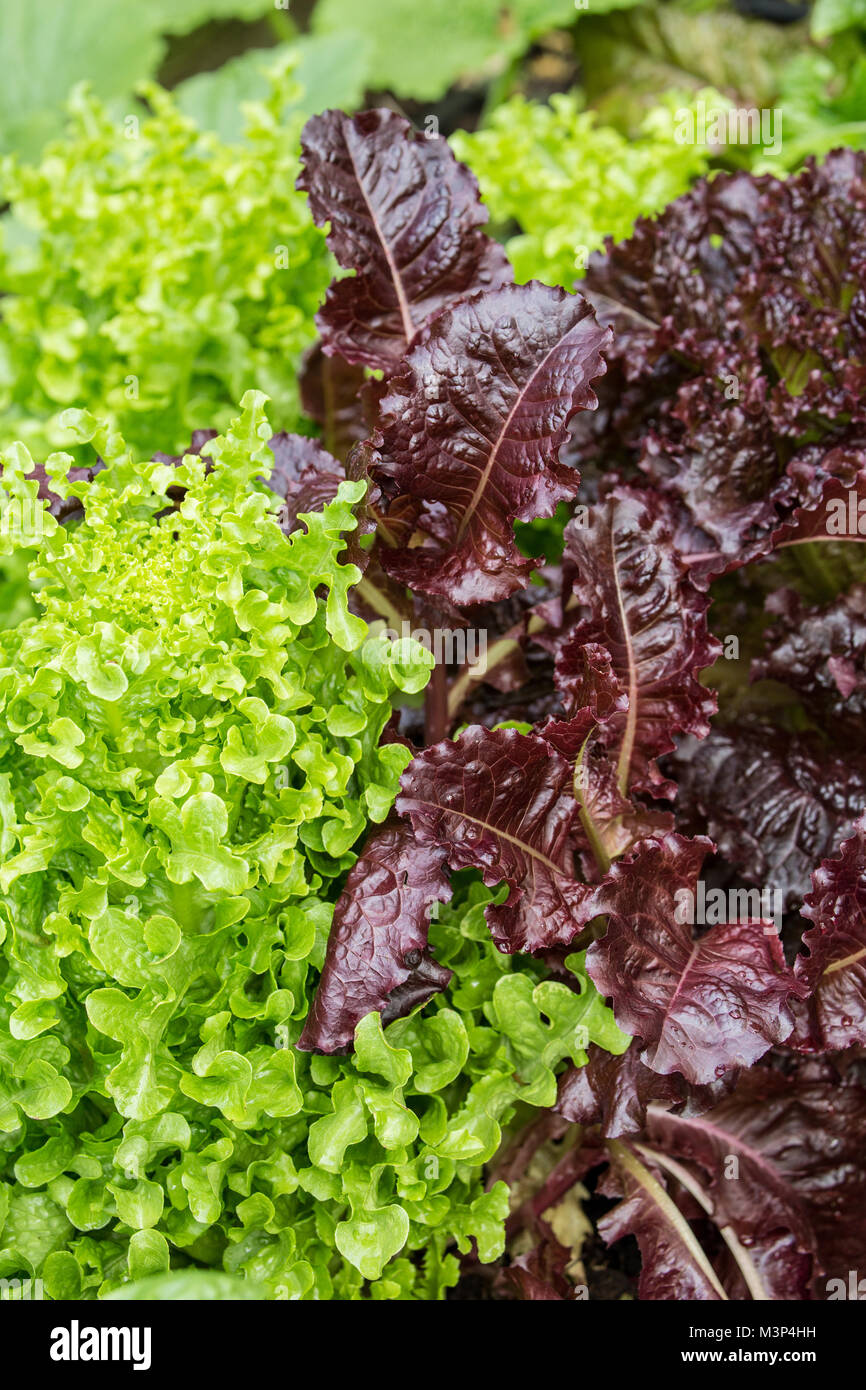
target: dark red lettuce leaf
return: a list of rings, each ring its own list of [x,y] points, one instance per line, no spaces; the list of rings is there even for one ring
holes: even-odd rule
[[[802,501],[772,535],[772,546],[777,549],[806,542],[866,541],[866,445],[848,446],[828,450],[816,460],[816,447],[805,450],[789,464],[789,472],[795,476],[800,486]]]
[[[647,807],[637,796],[627,797],[620,791],[617,767],[599,735],[613,718],[628,713],[629,697],[621,686],[608,651],[596,643],[558,642],[555,637],[550,643],[553,650],[557,649],[556,682],[565,707],[572,712],[569,719],[548,718],[536,731],[569,760],[573,769],[572,787],[577,811],[574,833],[586,881],[595,882],[606,872],[611,860],[625,854],[639,840],[673,829],[673,817],[669,812]]]
[[[794,1020],[788,1002],[790,995],[801,990],[787,966],[772,922],[749,920],[717,924],[696,938],[689,921],[684,922],[687,890],[697,900],[697,883],[705,856],[713,847],[706,838],[692,841],[672,834],[640,843],[626,861],[617,862],[595,894],[596,911],[610,914],[607,935],[590,946],[586,958],[588,971],[601,993],[611,999],[618,1026],[645,1042],[640,1061],[663,1075],[678,1071],[692,1084],[710,1082],[734,1067],[750,1065],[791,1032]]]
[[[657,219],[638,219],[632,237],[617,246],[608,240],[606,253],[594,253],[581,286],[601,322],[612,327],[616,338],[608,356],[609,374],[599,390],[600,406],[596,416],[579,417],[573,424],[569,458],[580,468],[598,459],[603,466],[635,469],[645,431],[661,424],[681,385],[700,373],[701,364],[718,372],[735,371],[741,355],[728,341],[728,320],[724,304],[751,259],[762,182],[743,173],[698,182],[691,191],[669,205]]]
[[[454,741],[447,740],[420,752],[403,775],[396,809],[411,820],[416,844],[443,852],[451,869],[478,868],[488,886],[506,883],[511,891],[505,904],[486,907],[486,918],[498,947],[507,951],[531,951],[569,943],[594,913],[591,888],[575,881],[572,822],[576,810],[570,792],[572,772],[568,761],[539,735],[471,726]]]
[[[855,823],[853,835],[843,841],[838,857],[825,860],[813,875],[813,889],[807,896],[801,913],[815,924],[802,938],[808,954],[797,956],[794,974],[809,987],[810,997],[794,1009],[797,1016],[796,1042],[806,1051],[824,1051],[866,1045],[866,814]]]
[[[799,1253],[813,1255],[815,1242],[805,1200],[792,1184],[784,1165],[778,1164],[779,1149],[770,1129],[785,1115],[789,1101],[789,1084],[775,1072],[754,1068],[743,1076],[738,1087],[715,1107],[696,1117],[651,1105],[647,1121],[647,1143],[670,1157],[699,1164],[706,1176],[717,1220],[736,1229],[738,1237],[752,1244],[781,1230],[794,1235]]]
[[[639,466],[678,508],[675,542],[696,586],[704,590],[713,579],[791,545],[818,540],[834,542],[866,539],[866,449],[856,428],[844,436],[810,444],[790,455],[789,445],[772,432],[765,413],[751,403],[723,403],[715,381],[703,377],[682,387],[662,426],[646,432]],[[782,471],[781,457],[789,457]]]
[[[800,904],[809,889],[812,868],[833,852],[843,832],[866,807],[866,755],[846,754],[829,749],[817,734],[787,734],[754,717],[728,729],[715,728],[703,743],[686,740],[668,765],[678,784],[676,815],[678,827],[686,833],[707,832],[721,852],[749,883],[782,893],[785,909]]]
[[[847,1277],[848,1270],[862,1268],[866,1239],[866,1171],[861,1160],[866,1133],[866,1092],[859,1085],[822,1082],[757,1066],[742,1075],[734,1091],[697,1117],[651,1105],[647,1125],[648,1143],[665,1154],[697,1164],[707,1178],[718,1224],[731,1226],[750,1250],[770,1246],[781,1234],[789,1238],[782,1254],[789,1271],[775,1297],[798,1297],[796,1265],[807,1256],[813,1297],[826,1298],[826,1277]]]
[[[582,467],[597,461],[633,476],[639,464],[682,508],[698,583],[770,550],[775,526],[790,524],[792,508],[812,500],[799,493],[794,458],[807,440],[825,451],[863,421],[866,387],[866,156],[840,149],[788,179],[734,173],[701,182],[652,221],[640,219],[631,239],[592,258],[582,289],[616,335],[596,417],[576,420],[568,457]]]
[[[282,432],[268,441],[274,456],[274,464],[266,485],[284,501],[277,515],[282,528],[288,535],[303,525],[302,517],[306,514],[321,511],[335,496],[341,482],[347,478],[366,481],[367,491],[354,509],[357,525],[347,538],[344,559],[364,572],[370,564],[370,550],[362,544],[363,538],[370,535],[376,528],[376,506],[379,500],[379,491],[369,472],[370,449],[366,443],[354,445],[344,465],[327,452],[317,440],[304,436]],[[362,590],[355,590],[352,599],[356,599]],[[370,588],[366,580],[365,592]]]
[[[452,972],[438,964],[428,953],[408,951],[403,959],[403,963],[410,971],[408,977],[391,991],[381,1010],[382,1023],[386,1024],[412,1013],[415,1008],[425,1003],[435,994],[444,990],[449,982]]]
[[[556,1111],[572,1122],[586,1125],[599,1124],[603,1135],[612,1138],[641,1133],[645,1128],[647,1107],[653,1100],[669,1106],[685,1099],[686,1090],[684,1080],[678,1075],[661,1075],[645,1066],[640,1059],[642,1044],[636,1040],[621,1056],[613,1056],[592,1043],[588,1050],[588,1063],[581,1067],[572,1066],[559,1079]]]
[[[340,483],[346,475],[340,463],[315,440],[304,436],[282,432],[272,437],[268,444],[274,456],[274,464],[266,485],[284,501],[279,516],[281,526],[288,534],[298,528],[300,513],[320,511],[335,496]]]
[[[761,192],[773,181],[735,173],[700,181],[687,193],[670,204],[658,218],[639,218],[631,238],[615,246],[608,238],[605,253],[592,254],[583,286],[601,321],[614,327],[615,343],[612,359],[630,382],[646,378],[671,348],[688,361],[715,360],[730,332],[724,303],[753,257],[755,232],[761,215]]]
[[[615,714],[623,716],[629,712],[629,696],[614,668],[611,653],[602,644],[575,640],[570,639],[554,647],[556,654],[556,683],[566,709],[571,713],[587,711],[596,723],[606,722]]]
[[[866,741],[866,585],[856,585],[823,607],[809,607],[795,591],[786,588],[773,593],[765,606],[775,619],[765,638],[766,654],[752,661],[751,674],[753,680],[770,679],[785,685],[797,693],[806,711],[818,727],[832,732],[835,741],[844,741],[846,748],[861,745]]]
[[[706,537],[705,550],[712,553],[712,563],[703,563],[700,573],[712,575],[768,553],[773,533],[783,518],[783,507],[797,493],[783,469],[772,428],[764,412],[745,399],[726,401],[716,379],[701,377],[682,386],[663,423],[645,437],[639,466],[652,482],[679,500],[694,527]]]
[[[420,844],[406,824],[385,827],[372,835],[351,872],[335,908],[324,967],[298,1046],[302,1050],[330,1053],[346,1051],[353,1043],[355,1026],[367,1013],[378,1009],[389,1022],[446,987],[452,973],[432,960],[427,949],[429,918],[433,902],[448,900],[452,892],[444,869],[445,853],[433,844]]]
[[[532,1250],[512,1260],[504,1272],[505,1279],[517,1292],[522,1301],[558,1301],[573,1300],[575,1292],[574,1287],[567,1277],[566,1270],[571,1258],[569,1251],[561,1244],[551,1232],[547,1233]]]
[[[534,564],[517,550],[512,523],[552,515],[558,503],[575,495],[580,475],[557,459],[573,413],[595,406],[591,382],[605,371],[601,352],[610,341],[583,299],[533,281],[473,298],[442,314],[408,355],[404,367],[390,380],[388,393],[381,401],[381,470],[416,507],[416,527],[428,538],[425,545],[384,549],[383,562],[390,575],[413,588],[464,605],[501,600],[526,584]]]
[[[655,494],[619,488],[609,499],[589,509],[587,525],[580,516],[567,525],[563,574],[564,597],[577,602],[579,616],[561,643],[556,668],[565,692],[573,697],[574,668],[587,654],[580,650],[589,644],[591,653],[602,647],[608,654],[625,707],[614,708],[601,727],[599,738],[617,760],[619,791],[647,791],[657,795],[669,790],[656,765],[656,757],[674,748],[673,735],[688,732],[704,737],[716,707],[715,695],[699,683],[697,673],[714,662],[721,645],[707,632],[707,599],[694,586],[672,546],[673,522],[668,505]],[[586,698],[587,676],[580,686],[581,698]]]
[[[723,1285],[689,1223],[665,1187],[661,1173],[621,1140],[610,1140],[607,1145],[611,1164],[598,1190],[604,1196],[622,1198],[616,1206],[598,1222],[598,1231],[609,1245],[629,1234],[637,1239],[642,1256],[642,1267],[638,1285],[639,1299],[651,1301],[671,1300],[714,1301],[725,1298]]]
[[[338,459],[345,460],[353,445],[365,439],[370,434],[370,426],[365,416],[360,393],[366,379],[364,368],[349,363],[338,355],[327,356],[320,343],[316,343],[304,356],[299,381],[301,404],[306,415],[321,427],[323,447]]]
[[[577,815],[574,826],[574,839],[581,856],[584,875],[590,883],[596,881],[606,872],[611,860],[623,855],[638,841],[674,829],[674,819],[672,813],[649,807],[636,797],[627,798],[619,791],[616,766],[594,737],[598,731],[600,721],[593,717],[591,709],[585,708],[569,720],[549,719],[537,727],[537,733],[567,758],[573,767],[572,786]]]
[[[612,1168],[598,1191],[627,1199],[600,1223],[599,1230],[610,1241],[629,1233],[638,1237],[644,1262],[638,1293],[646,1299],[701,1299],[719,1297],[718,1279],[729,1298],[824,1299],[831,1293],[830,1279],[841,1279],[847,1298],[851,1271],[861,1268],[866,1237],[866,1175],[860,1157],[866,1131],[866,1092],[857,1083],[815,1079],[799,1066],[788,1073],[759,1065],[742,1074],[736,1085],[710,1105],[669,1107],[663,1100],[649,1103],[644,1134],[607,1143]]]
[[[715,1262],[730,1297],[735,1300],[755,1299],[777,1301],[808,1301],[811,1294],[811,1278],[815,1260],[798,1249],[796,1239],[788,1232],[780,1231],[772,1233],[763,1239],[739,1245],[738,1259],[731,1258],[731,1252],[720,1243]],[[733,1226],[726,1228],[731,1236],[736,1236]]]
[[[62,497],[54,491],[49,477],[44,465],[37,462],[27,476],[28,480],[36,480],[38,485],[38,499],[48,506],[48,511],[61,525],[71,520],[80,520],[84,514],[84,505],[77,496]],[[67,482],[91,482],[97,473],[106,467],[99,459],[94,467],[81,466],[68,469]],[[168,461],[166,456],[162,456],[162,461]]]
[[[812,1075],[807,1065],[753,1067],[728,1086],[690,1089],[679,1079],[670,1094],[653,1096],[653,1084],[665,1081],[641,1068],[635,1046],[622,1059],[608,1059],[594,1049],[589,1065],[597,1069],[591,1086],[585,1084],[584,1069],[571,1069],[561,1081],[557,1110],[581,1125],[604,1125],[609,1138],[589,1164],[610,1163],[596,1192],[623,1200],[599,1222],[599,1232],[609,1244],[628,1234],[638,1238],[643,1266],[637,1291],[642,1299],[701,1301],[720,1298],[786,1300],[827,1298],[833,1289],[828,1280],[841,1278],[847,1298],[851,1271],[861,1268],[866,1235],[866,1173],[860,1160],[866,1127],[866,1092],[856,1082]]]
[[[302,136],[303,168],[297,186],[309,194],[311,212],[318,225],[330,224],[327,243],[341,265],[358,273],[333,283],[317,320],[326,353],[340,353],[349,362],[391,371],[427,324],[457,299],[480,290],[491,290],[510,282],[513,275],[502,248],[480,229],[487,220],[474,176],[454,159],[446,140],[414,132],[407,120],[391,110],[366,111],[352,117],[333,109],[308,120]]]
[[[751,264],[737,287],[736,302],[728,306],[753,333],[773,373],[767,412],[779,433],[801,434],[819,415],[825,422],[863,420],[866,389],[866,162],[862,153],[838,148],[819,165],[811,159],[795,178],[769,181],[764,192]]]
[[[864,309],[863,266],[866,255],[866,161],[861,153],[837,149],[818,166],[811,159],[795,177],[784,179],[739,173],[702,180],[655,219],[639,219],[631,239],[591,257],[584,286],[602,321],[613,325],[618,339],[610,364],[630,383],[641,383],[650,416],[659,415],[657,381],[660,375],[669,398],[690,375],[718,377],[720,400],[726,374],[734,374],[743,386],[762,377],[764,409],[775,430],[801,436],[819,415],[829,424],[843,416],[856,419],[863,390]]]

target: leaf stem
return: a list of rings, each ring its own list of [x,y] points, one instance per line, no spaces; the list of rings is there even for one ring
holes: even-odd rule
[[[395,631],[399,631],[403,619],[408,616],[408,612],[402,612],[367,578],[363,577],[356,586],[356,592],[368,605],[372,609],[387,619]]]
[[[575,761],[573,781],[573,794],[579,808],[579,816],[598,867],[603,876],[610,870],[611,859],[581,793],[579,772],[583,765],[589,739],[588,734]]]
[[[515,650],[519,650],[519,642],[512,637],[504,636],[493,643],[487,652],[484,664],[478,664],[464,668],[453,682],[448,697],[448,712],[451,719],[456,718],[464,701],[468,696],[473,685],[484,681],[489,673]]]
[[[719,1230],[740,1270],[748,1289],[754,1301],[771,1301],[752,1258],[730,1226],[719,1226]],[[674,1160],[637,1142],[635,1149],[671,1173],[707,1213],[711,1218],[715,1219],[713,1203],[702,1187],[684,1167]]]
[[[425,697],[425,740],[427,747],[439,742],[447,737],[449,725],[448,708],[447,673],[443,663],[437,662],[434,666]]]
[[[607,1144],[612,1156],[638,1185],[658,1208],[663,1218],[673,1229],[677,1236],[720,1300],[729,1301],[725,1291],[688,1222],[664,1188],[646,1167],[638,1159],[632,1151],[619,1141],[611,1139]],[[652,1153],[654,1161],[657,1156]]]

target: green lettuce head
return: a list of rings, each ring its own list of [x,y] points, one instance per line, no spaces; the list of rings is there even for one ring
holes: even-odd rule
[[[288,537],[277,520],[278,500],[263,483],[271,458],[263,396],[250,392],[229,431],[178,465],[134,462],[117,433],[80,412],[68,416],[79,443],[94,445],[106,466],[89,481],[69,480],[69,455],[53,455],[46,466],[55,494],[79,500],[84,517],[61,527],[38,501],[27,450],[16,445],[3,456],[0,542],[29,572],[39,612],[0,632],[0,1278],[35,1280],[50,1299],[100,1298],[149,1278],[143,1288],[208,1287],[195,1271],[239,1279],[267,1298],[439,1298],[457,1277],[456,1249],[490,1260],[501,1254],[509,1194],[503,1182],[485,1191],[482,1175],[518,1105],[551,1105],[555,1070],[566,1058],[583,1062],[589,1038],[615,1048],[626,1045],[574,956],[583,993],[543,979],[543,968],[496,952],[482,918],[491,893],[476,882],[460,886],[431,929],[437,956],[454,971],[451,986],[422,1012],[383,1027],[378,1013],[361,1020],[352,1057],[322,1057],[295,1050],[323,959],[335,901],[370,823],[385,819],[410,752],[400,743],[379,743],[396,694],[423,688],[432,659],[420,645],[386,640],[349,611],[346,594],[360,572],[340,559],[365,484],[346,480],[335,499]]]

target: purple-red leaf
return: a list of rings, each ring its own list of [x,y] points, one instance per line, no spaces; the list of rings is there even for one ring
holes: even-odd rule
[[[866,1232],[866,1175],[861,1158],[866,1135],[866,1094],[860,1086],[819,1082],[758,1067],[743,1075],[731,1093],[697,1116],[649,1107],[648,1142],[666,1155],[698,1164],[709,1179],[708,1190],[719,1226],[731,1226],[748,1250],[784,1234],[788,1237],[787,1249],[777,1252],[790,1266],[775,1297],[796,1297],[798,1279],[789,1262],[808,1260],[805,1274],[845,1277],[850,1269],[861,1268]],[[815,1284],[813,1296],[827,1297],[824,1279]]]
[[[853,451],[831,449],[821,461],[821,473],[826,472],[830,475],[819,479],[820,486],[811,488],[803,505],[795,509],[791,517],[774,532],[772,542],[775,549],[811,541],[866,541],[866,455],[862,448]]]
[[[856,585],[824,607],[808,607],[794,590],[779,590],[768,599],[766,609],[774,615],[773,626],[766,635],[766,655],[752,661],[751,679],[772,679],[793,689],[817,726],[832,731],[835,738],[850,747],[866,742],[866,586]]]
[[[578,601],[580,616],[561,646],[557,666],[566,694],[572,695],[575,666],[587,645],[606,649],[623,699],[600,729],[600,739],[617,758],[619,789],[664,792],[665,786],[654,760],[674,748],[673,734],[686,732],[704,737],[717,704],[714,694],[699,683],[696,673],[713,662],[721,647],[707,632],[707,599],[694,586],[672,546],[673,525],[668,507],[656,494],[620,489],[606,501],[590,509],[588,520],[577,516],[567,527],[563,593]]]
[[[714,341],[723,342],[729,332],[724,302],[752,257],[761,193],[773,181],[736,173],[698,182],[690,191],[670,204],[658,218],[638,218],[632,237],[616,246],[608,239],[606,252],[592,255],[585,281],[586,290],[601,319],[614,327],[616,338],[615,356],[630,381],[644,376],[673,344],[681,358],[701,360]]]
[[[803,902],[814,866],[834,851],[843,832],[866,806],[866,755],[834,753],[817,735],[783,734],[759,720],[743,721],[740,726],[715,730],[700,745],[687,740],[669,762],[678,784],[677,826],[688,833],[706,831],[729,862],[738,869],[748,883],[780,893],[785,908]]]
[[[602,1195],[623,1198],[598,1224],[599,1232],[609,1245],[627,1234],[636,1237],[641,1250],[642,1266],[638,1287],[639,1297],[644,1300],[716,1301],[725,1298],[724,1288],[689,1224],[665,1188],[660,1172],[654,1170],[628,1145],[617,1139],[608,1142],[611,1166],[598,1190]]]
[[[346,886],[336,906],[323,971],[298,1047],[302,1050],[330,1053],[344,1051],[352,1045],[356,1025],[369,1011],[380,1010],[387,1022],[401,1015],[446,987],[452,973],[431,959],[427,949],[429,917],[434,901],[447,901],[452,893],[444,867],[445,854],[435,845],[418,843],[406,824],[375,831],[349,875]]]
[[[533,1249],[513,1260],[504,1272],[505,1278],[524,1301],[562,1301],[574,1299],[575,1289],[567,1277],[566,1270],[571,1258],[570,1252],[548,1230]]]
[[[272,437],[268,445],[274,455],[274,464],[266,485],[284,501],[279,518],[284,530],[289,534],[299,526],[298,516],[302,513],[319,511],[335,496],[340,483],[346,477],[342,465],[315,440],[304,436],[282,432]]]
[[[389,381],[389,392],[380,403],[382,434],[380,467],[405,497],[414,499],[425,544],[388,550],[382,558],[391,575],[415,588],[460,604],[497,601],[525,585],[534,565],[518,552],[512,522],[551,515],[559,502],[575,495],[580,475],[557,459],[572,415],[596,404],[590,383],[605,371],[601,351],[610,340],[583,299],[532,281],[471,298],[442,315],[409,354],[403,369]]]
[[[813,889],[806,898],[802,913],[815,924],[802,938],[809,955],[797,956],[794,974],[810,988],[810,998],[796,1008],[798,1045],[809,1051],[839,1050],[855,1045],[866,1045],[866,814],[855,823],[853,836],[843,841],[838,857],[825,860],[813,875]]]
[[[391,371],[427,324],[457,299],[480,290],[490,290],[510,282],[513,274],[501,247],[480,230],[487,219],[473,174],[455,160],[445,140],[414,132],[406,120],[391,110],[366,111],[352,117],[334,109],[309,119],[302,135],[303,169],[297,186],[308,193],[312,215],[318,225],[330,224],[327,243],[341,265],[357,274],[333,283],[317,320],[326,353],[340,353],[347,361]]]
[[[508,951],[532,951],[555,945],[567,945],[594,914],[591,888],[575,881],[571,826],[576,807],[570,795],[571,771],[569,763],[540,736],[471,726],[454,741],[444,741],[421,752],[404,772],[396,809],[410,818],[418,845],[442,851],[452,869],[479,868],[486,885],[506,883],[511,891],[505,904],[486,907],[487,920],[497,945]]]
[[[321,427],[323,448],[344,462],[353,445],[365,439],[370,432],[360,393],[366,379],[364,368],[349,363],[338,355],[329,356],[324,353],[321,343],[317,343],[305,354],[299,379],[300,398],[304,413]]]
[[[790,1034],[794,1019],[788,1004],[790,994],[802,991],[785,962],[779,938],[771,921],[748,919],[721,922],[696,938],[691,925],[699,898],[697,885],[703,860],[712,845],[705,839],[691,841],[671,834],[639,844],[628,860],[614,864],[607,879],[596,891],[595,908],[611,918],[606,937],[589,948],[586,968],[602,994],[611,998],[618,1026],[644,1040],[643,1063],[662,1074],[680,1071],[692,1084],[712,1081],[732,1068],[749,1065]]]
[[[556,1111],[571,1122],[586,1125],[599,1124],[604,1135],[609,1138],[640,1133],[645,1127],[647,1107],[653,1101],[674,1105],[685,1098],[685,1084],[680,1076],[672,1075],[663,1076],[647,1067],[640,1061],[641,1043],[636,1040],[620,1057],[610,1054],[592,1043],[589,1048],[587,1065],[580,1067],[570,1067],[559,1080]]]
[[[866,156],[841,148],[789,178],[733,174],[701,181],[654,220],[639,219],[632,238],[592,258],[582,288],[603,322],[614,326],[616,337],[596,416],[575,421],[570,455],[578,465],[614,466],[626,476],[640,466],[681,508],[697,582],[769,552],[778,526],[789,527],[791,508],[813,500],[798,494],[794,456],[807,438],[818,451],[832,449],[845,431],[863,424],[866,395]]]
[[[647,433],[639,465],[655,485],[677,499],[704,540],[696,550],[713,556],[697,563],[697,573],[711,575],[740,565],[767,552],[774,529],[780,525],[784,505],[796,494],[792,481],[785,476],[769,420],[746,400],[725,401],[714,378],[700,378],[683,386],[659,430]]]
[[[597,643],[568,640],[560,645],[556,653],[556,683],[566,710],[573,714],[587,710],[597,723],[605,722],[614,715],[627,715],[630,698],[613,666],[613,659],[606,647]]]
[[[62,497],[54,491],[51,481],[43,464],[36,463],[27,478],[38,482],[38,500],[47,505],[50,514],[62,525],[71,520],[79,520],[84,514],[84,506],[80,498],[74,495]],[[94,467],[83,466],[70,468],[67,475],[67,483],[92,482],[95,475],[104,468],[104,464],[100,459]],[[161,456],[167,462],[167,456]]]
[[[549,719],[537,727],[537,733],[567,758],[573,767],[572,787],[577,811],[574,833],[586,877],[595,882],[607,869],[611,860],[623,855],[638,841],[674,829],[672,813],[648,807],[637,798],[630,799],[622,795],[617,784],[617,770],[607,753],[594,742],[601,720],[594,717],[590,708],[583,708],[571,719],[562,721]]]

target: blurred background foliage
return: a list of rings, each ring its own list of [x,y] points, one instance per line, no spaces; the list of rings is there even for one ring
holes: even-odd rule
[[[436,114],[445,133],[458,126],[475,127],[511,96],[546,99],[553,91],[572,91],[624,134],[636,134],[645,115],[666,91],[716,88],[737,104],[784,105],[790,138],[824,144],[836,138],[862,143],[866,135],[866,0],[739,0],[733,4],[710,0],[450,0],[212,0],[151,0],[133,7],[106,0],[5,0],[0,11],[4,80],[0,88],[0,150],[33,158],[63,127],[65,102],[72,87],[84,79],[118,116],[129,110],[138,84],[152,79],[175,91],[181,109],[228,140],[242,132],[241,102],[265,96],[267,64],[294,53],[307,113],[332,105],[354,107],[375,102],[406,105],[408,115]]]
[[[4,81],[0,95],[0,148],[33,157],[62,127],[65,96],[76,82],[88,79],[96,95],[118,107],[128,106],[137,83],[152,78],[177,91],[180,104],[224,135],[239,135],[238,101],[262,95],[261,61],[281,56],[270,51],[292,45],[298,54],[311,110],[329,104],[357,105],[367,90],[389,90],[399,97],[435,100],[464,79],[485,83],[519,61],[535,39],[575,18],[573,0],[513,0],[508,6],[476,0],[457,5],[436,0],[420,5],[411,0],[322,0],[318,3],[275,4],[273,0],[147,0],[146,5],[122,6],[115,0],[78,0],[73,7],[64,0],[5,0],[0,13],[0,48],[4,57]]]

